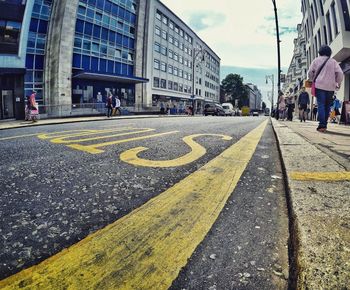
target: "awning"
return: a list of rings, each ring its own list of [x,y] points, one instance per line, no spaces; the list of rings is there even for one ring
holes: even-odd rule
[[[137,77],[133,77],[114,75],[102,74],[86,72],[82,72],[74,75],[73,74],[73,78],[77,79],[92,80],[107,81],[112,82],[116,82],[128,84],[132,84],[145,83],[149,82],[149,79],[141,78]]]

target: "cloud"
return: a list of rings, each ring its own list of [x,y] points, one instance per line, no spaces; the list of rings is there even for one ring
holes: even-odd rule
[[[214,26],[223,25],[224,22],[226,18],[225,14],[219,13],[206,12],[202,11],[204,12],[196,12],[190,15],[189,24],[190,27],[196,31],[200,31]]]

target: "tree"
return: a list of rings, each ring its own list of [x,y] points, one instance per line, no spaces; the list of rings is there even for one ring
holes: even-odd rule
[[[246,99],[248,98],[248,93],[247,89],[243,83],[243,77],[242,77],[238,74],[234,74],[230,73],[232,74],[228,74],[222,82],[222,88],[226,95],[230,95],[232,100],[233,105],[235,105],[235,100],[239,100],[238,101],[240,107],[244,104],[246,103]]]
[[[265,110],[266,108],[266,103],[264,102],[262,102],[262,110]]]

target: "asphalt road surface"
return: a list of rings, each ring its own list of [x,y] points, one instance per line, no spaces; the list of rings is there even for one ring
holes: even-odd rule
[[[4,279],[0,286],[12,288],[39,285],[44,288],[88,282],[91,288],[101,289],[130,287],[137,289],[288,289],[288,220],[282,171],[273,130],[267,118],[261,117],[194,117],[172,118],[163,117],[151,119],[115,120],[33,127],[0,131],[0,222],[0,279]],[[31,276],[36,270],[43,278],[38,282]],[[30,273],[22,270],[38,264]]]

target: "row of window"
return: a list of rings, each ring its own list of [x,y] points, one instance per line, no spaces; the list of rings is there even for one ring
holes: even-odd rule
[[[125,19],[125,17],[115,17],[106,13],[99,12],[89,8],[80,5],[78,8],[78,18],[83,20],[87,20],[113,30],[120,30],[135,35],[135,28],[134,28],[136,20],[136,15],[132,14],[131,13],[132,17]]]
[[[91,42],[91,40],[76,37],[74,43],[74,52],[103,58],[107,58],[113,60],[121,61],[129,63],[129,64],[133,64],[134,58],[134,53],[129,50],[124,49],[120,48],[116,48],[113,46],[107,46],[105,43]]]
[[[0,53],[17,54],[20,40],[21,23],[19,22],[4,20],[0,20]]]
[[[155,26],[155,34],[159,36],[165,40],[167,40],[172,44],[180,49],[190,56],[192,56],[192,49],[186,46],[181,42],[169,35],[168,34],[165,30],[161,30],[158,26]]]
[[[180,77],[190,81],[192,80],[192,74],[189,73],[169,64],[167,64],[164,62],[154,59],[154,69],[164,71],[162,72],[167,72],[172,75]]]
[[[218,90],[219,87],[207,81],[205,81],[205,87],[209,88],[213,90]]]
[[[159,43],[155,42],[154,50],[159,53],[160,53],[165,56],[169,56],[169,58],[179,62],[179,63],[183,64],[187,67],[192,68],[192,62],[170,49],[169,50],[164,46],[160,45]]]
[[[128,5],[124,8],[120,7],[120,4],[125,4],[124,7],[127,3],[127,1],[120,1],[98,0],[80,0],[80,4],[85,4],[90,6],[95,9],[95,8],[106,12],[111,14],[115,16],[119,16],[126,20],[131,18],[130,14],[132,14],[136,13],[137,6],[134,2],[128,1]]]
[[[87,71],[95,73],[124,75],[127,76],[133,76],[133,65],[130,65],[123,63],[96,57],[92,57],[75,53],[73,55],[73,68],[81,68]]]
[[[167,89],[171,90],[176,91],[187,93],[189,94],[192,93],[192,87],[184,84],[171,81],[166,81],[168,80],[157,78],[159,77],[154,77],[153,82],[153,87],[158,88]]]
[[[172,21],[167,18],[169,17],[166,16],[158,10],[156,12],[156,18],[164,24],[168,26],[169,26],[170,29],[173,30],[180,36],[191,44],[193,43],[193,40],[191,36],[190,36],[185,32],[177,25]]]

